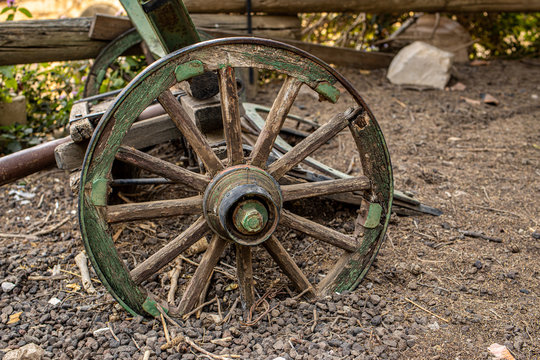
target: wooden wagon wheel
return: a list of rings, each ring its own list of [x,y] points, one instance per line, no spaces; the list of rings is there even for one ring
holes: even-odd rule
[[[195,307],[225,249],[234,245],[236,260],[236,275],[243,302],[248,305],[254,302],[254,278],[252,270],[252,255],[267,252],[298,291],[312,297],[328,291],[341,291],[354,288],[364,276],[380,248],[389,220],[393,187],[390,161],[385,142],[377,122],[353,86],[328,65],[299,49],[273,41],[250,38],[229,38],[204,42],[185,48],[157,61],[136,77],[122,92],[99,124],[89,145],[82,170],[79,209],[80,227],[86,250],[99,277],[110,293],[131,313],[158,316],[163,309],[173,316],[184,314]],[[121,145],[124,135],[138,116],[156,97],[201,160],[206,173],[196,173],[175,164]],[[222,160],[218,155],[218,151],[190,120],[170,90],[175,84],[208,71],[217,71],[219,79],[226,157]],[[266,119],[263,130],[251,147],[247,147],[243,137],[234,68],[251,67],[276,71],[286,77]],[[340,91],[352,99],[344,111],[338,111],[322,126],[277,160],[271,155],[273,144],[301,86],[307,86],[337,107]],[[192,196],[116,205],[108,204],[111,165],[116,158],[171,180],[196,193]],[[113,239],[113,224],[184,215],[195,215],[196,221],[136,266],[129,261],[129,254],[122,258]],[[291,175],[306,158],[335,138],[347,133],[357,147],[363,174],[346,179],[304,183]],[[284,209],[293,201],[353,191],[362,194],[363,203],[355,220],[354,233],[344,233]],[[145,287],[155,274],[170,263],[207,233],[212,237],[208,247],[187,283],[178,306],[167,303],[155,295],[155,285]],[[339,254],[324,278],[307,274],[295,261],[279,236],[283,229],[299,232],[317,240]]]

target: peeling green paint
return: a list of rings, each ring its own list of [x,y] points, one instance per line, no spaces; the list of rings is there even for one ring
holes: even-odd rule
[[[203,63],[199,60],[194,60],[187,62],[177,66],[175,72],[176,80],[179,82],[186,80],[198,75],[202,75],[205,72]]]
[[[91,198],[92,203],[96,206],[106,206],[106,201],[108,190],[108,183],[107,179],[102,178],[94,179],[92,183]]]
[[[377,227],[380,223],[381,214],[382,214],[382,206],[376,203],[371,203],[369,207],[369,208],[366,220],[363,226],[366,228],[373,228]]]
[[[153,299],[149,297],[148,296],[142,305],[143,309],[149,314],[154,317],[159,317],[161,313],[158,309],[159,305],[166,314],[167,310],[162,307]]]
[[[333,103],[337,102],[340,96],[340,91],[335,87],[329,83],[327,82],[320,82],[315,89],[315,91],[329,101]]]

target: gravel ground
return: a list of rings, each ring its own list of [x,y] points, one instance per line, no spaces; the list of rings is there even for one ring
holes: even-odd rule
[[[76,200],[69,188],[68,175],[58,170],[48,170],[1,188],[2,220],[0,226],[0,360],[10,350],[32,343],[44,349],[43,359],[138,359],[149,353],[151,359],[245,358],[255,359],[490,359],[487,347],[496,342],[506,345],[518,359],[540,359],[540,236],[539,232],[540,158],[539,87],[540,67],[518,62],[496,62],[484,67],[456,66],[454,77],[468,88],[459,92],[418,92],[393,87],[385,80],[383,70],[362,74],[347,68],[342,71],[360,90],[380,122],[388,142],[395,170],[396,188],[413,192],[422,200],[445,211],[442,217],[419,216],[393,217],[386,242],[369,274],[358,289],[351,293],[336,294],[311,302],[290,295],[285,283],[261,295],[263,299],[253,315],[254,323],[247,324],[239,306],[233,306],[238,293],[220,288],[208,294],[220,298],[203,309],[201,314],[175,324],[166,320],[167,334],[162,321],[132,316],[120,308],[96,280],[96,294],[88,294],[82,289],[74,259],[82,248],[76,217]],[[500,106],[471,105],[461,98],[479,99],[485,91],[500,99]],[[477,231],[496,241],[466,236]],[[216,323],[216,315],[230,313],[226,322]],[[167,348],[167,335],[177,344]]]

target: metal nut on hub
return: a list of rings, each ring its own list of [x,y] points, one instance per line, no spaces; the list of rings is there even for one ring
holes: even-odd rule
[[[237,230],[245,234],[256,234],[263,230],[268,220],[268,212],[263,204],[256,200],[247,200],[238,204],[234,210],[233,217],[235,226]]]
[[[282,203],[282,197],[279,185],[270,175],[260,168],[247,165],[240,165],[226,169],[215,177],[209,185],[205,193],[203,201],[203,209],[204,215],[211,229],[223,238],[229,239],[243,245],[257,245],[268,239],[275,230],[278,224]]]

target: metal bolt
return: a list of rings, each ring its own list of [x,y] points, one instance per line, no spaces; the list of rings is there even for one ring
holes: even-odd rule
[[[234,212],[234,225],[238,231],[247,234],[253,234],[263,230],[268,220],[268,213],[264,205],[255,200],[247,200],[238,204]]]

